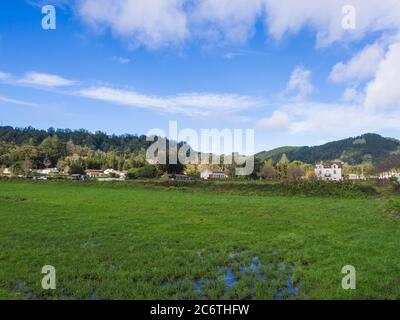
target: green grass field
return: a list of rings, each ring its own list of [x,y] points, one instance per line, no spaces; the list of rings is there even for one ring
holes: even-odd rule
[[[291,196],[268,194],[241,194],[197,188],[143,187],[138,183],[116,183],[94,184],[90,183],[2,181],[0,185],[0,298],[13,299],[190,299],[194,298],[231,299],[400,299],[400,217],[385,210],[387,199],[380,197],[356,197],[352,198]],[[45,291],[41,287],[43,265],[53,265],[57,272],[57,289]],[[356,290],[342,290],[343,265],[354,265],[357,273]]]

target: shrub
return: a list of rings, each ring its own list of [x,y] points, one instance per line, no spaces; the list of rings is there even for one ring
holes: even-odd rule
[[[392,181],[392,187],[394,192],[396,193],[400,193],[400,179],[396,179]]]
[[[367,185],[361,185],[346,181],[334,181],[308,180],[260,183],[231,181],[203,181],[199,180],[189,181],[176,181],[167,180],[163,181],[149,181],[147,184],[166,187],[207,189],[213,191],[224,191],[243,194],[261,194],[270,193],[282,195],[326,196],[332,196],[352,198],[369,196],[379,194],[374,187]]]
[[[72,163],[70,166],[69,170],[69,174],[85,174],[85,171],[81,165],[77,163]]]
[[[388,211],[395,214],[400,216],[400,201],[398,200],[393,200],[393,199],[388,201],[386,207]]]
[[[147,166],[136,168],[131,169],[128,171],[127,178],[130,179],[149,178],[154,178],[158,176],[159,174],[156,167],[151,165],[147,165]]]
[[[128,171],[126,175],[127,179],[131,180],[136,179],[138,178],[137,173],[137,168],[135,168],[128,170]]]

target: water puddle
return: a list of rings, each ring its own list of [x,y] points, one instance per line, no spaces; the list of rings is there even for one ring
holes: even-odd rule
[[[272,285],[272,282],[280,280],[281,285],[277,288],[275,293],[272,298],[279,300],[299,297],[300,291],[299,285],[293,282],[293,274],[295,270],[295,265],[289,265],[283,262],[274,263],[270,262],[264,264],[256,254],[246,263],[242,263],[245,259],[245,251],[236,251],[228,254],[232,261],[225,266],[217,266],[217,275],[213,278],[203,278],[192,280],[185,278],[178,279],[171,281],[162,281],[161,288],[166,289],[172,287],[180,287],[183,282],[191,282],[194,290],[199,297],[208,298],[206,294],[207,289],[211,282],[223,282],[224,286],[224,295],[230,291],[234,287],[244,279],[247,279],[247,283],[253,283],[253,293],[255,298],[255,289],[258,281],[264,286]],[[206,259],[201,254],[201,260]]]
[[[235,277],[232,269],[231,268],[227,268],[226,270],[225,281],[225,287],[231,287],[237,283],[237,279]]]

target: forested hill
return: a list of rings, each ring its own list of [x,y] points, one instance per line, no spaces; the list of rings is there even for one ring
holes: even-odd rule
[[[309,163],[315,163],[319,161],[340,160],[352,164],[359,164],[363,162],[371,162],[375,163],[390,155],[396,154],[400,154],[400,141],[392,138],[383,137],[377,134],[368,133],[358,137],[349,138],[337,141],[330,142],[323,145],[310,147],[283,147],[258,153],[256,157],[262,160],[272,159],[274,161],[279,161],[284,152],[290,161],[297,160]]]
[[[41,130],[30,127],[22,128],[14,128],[10,126],[0,127],[0,143],[5,143],[13,145],[20,146],[27,144],[34,146],[40,146],[46,138],[56,136],[61,143],[65,143],[71,141],[76,145],[88,148],[94,150],[99,150],[105,152],[114,151],[120,153],[137,153],[140,149],[145,149],[152,143],[147,141],[145,135],[107,135],[106,133],[98,131],[93,133],[83,129],[76,130],[64,129],[55,129],[51,128],[47,130]]]
[[[86,130],[55,129],[41,130],[30,127],[22,128],[14,128],[10,126],[2,126],[0,130],[0,165],[10,165],[14,162],[29,158],[40,167],[44,159],[48,159],[52,165],[56,165],[57,161],[72,154],[79,154],[87,157],[104,158],[104,155],[98,154],[92,155],[89,150],[105,153],[111,157],[118,155],[125,159],[144,152],[152,142],[148,142],[145,135],[110,135],[99,131],[92,133]],[[278,162],[284,153],[290,161],[298,160],[308,163],[314,163],[320,161],[341,160],[350,164],[359,164],[363,162],[371,162],[375,163],[394,154],[400,154],[400,141],[395,139],[369,133],[361,136],[330,142],[320,146],[306,147],[283,147],[258,153],[256,157],[261,160],[271,159]]]
[[[119,170],[129,170],[135,168],[145,168],[148,164],[146,160],[146,150],[154,141],[146,141],[146,135],[109,135],[100,131],[93,133],[86,130],[55,129],[41,130],[30,127],[22,128],[8,127],[0,127],[0,168],[10,168],[14,174],[30,174],[32,169],[38,169],[56,167],[64,172],[68,168],[68,173],[81,173],[88,169],[103,169],[111,168]],[[180,172],[184,169],[182,165],[157,165],[157,173],[170,172]],[[151,176],[155,175],[154,165],[150,170]],[[169,142],[167,139],[167,147]]]

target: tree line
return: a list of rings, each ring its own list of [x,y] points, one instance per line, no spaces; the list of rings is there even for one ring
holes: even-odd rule
[[[201,169],[207,166],[201,165],[183,164],[179,163],[174,165],[149,165],[146,159],[146,150],[153,142],[147,141],[145,135],[109,135],[99,131],[92,133],[86,130],[55,129],[41,130],[30,127],[22,128],[8,127],[0,127],[0,168],[11,168],[13,173],[27,175],[35,169],[56,167],[60,170],[71,174],[82,173],[88,169],[106,169],[110,168],[121,171],[128,171],[131,178],[146,177],[156,177],[161,175],[165,172],[176,174],[186,172],[188,176],[198,177]],[[314,178],[314,164],[307,163],[297,160],[290,161],[284,152],[279,160],[275,162],[271,159],[263,161],[255,156],[254,169],[252,174],[245,178],[258,179],[268,179],[297,180],[304,178]],[[370,174],[400,169],[400,154],[392,154],[374,164],[367,162],[356,165],[345,165],[345,174],[353,173],[360,174]],[[235,177],[235,165],[213,165],[212,169],[224,171],[230,177]]]

